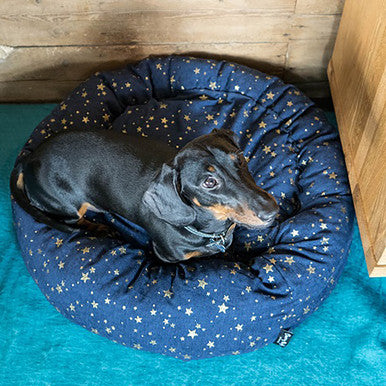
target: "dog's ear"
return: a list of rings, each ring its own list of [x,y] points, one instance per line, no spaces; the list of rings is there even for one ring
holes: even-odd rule
[[[219,135],[223,136],[232,142],[234,145],[239,146],[238,140],[239,142],[239,140],[237,136],[232,130],[226,129],[216,129],[216,128],[212,130],[211,134]]]
[[[194,210],[183,202],[178,192],[177,185],[177,171],[166,164],[164,164],[160,173],[152,183],[142,198],[143,203],[159,218],[173,225],[180,226],[185,226],[191,224],[195,219],[196,215]]]

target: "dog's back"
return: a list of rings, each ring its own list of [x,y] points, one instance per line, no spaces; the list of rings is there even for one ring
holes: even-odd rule
[[[16,165],[11,175],[11,193],[20,206],[39,221],[65,231],[69,231],[75,229],[62,223],[63,219],[69,218],[75,220],[79,209],[83,203],[92,201],[94,206],[102,209],[107,206],[109,210],[121,213],[124,208],[128,217],[133,217],[143,194],[163,163],[173,158],[176,153],[172,148],[163,143],[145,138],[121,133],[110,130],[73,130],[58,133],[49,138],[40,145],[28,156]],[[114,202],[107,202],[106,197],[115,197]],[[131,207],[134,213],[129,213]]]

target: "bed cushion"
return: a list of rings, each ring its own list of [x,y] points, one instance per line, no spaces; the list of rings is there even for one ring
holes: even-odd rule
[[[275,77],[232,63],[176,56],[147,59],[118,71],[97,73],[81,85],[45,119],[37,126],[18,157],[23,157],[54,132],[74,128],[84,129],[93,128],[116,130],[159,139],[178,149],[197,136],[208,133],[215,128],[231,128],[237,135],[256,183],[275,197],[280,205],[280,217],[268,229],[254,230],[239,227],[235,230],[233,248],[226,253],[203,259],[194,259],[178,264],[166,264],[154,259],[149,238],[145,230],[117,215],[99,215],[98,220],[107,222],[124,234],[125,241],[106,238],[95,238],[83,231],[67,234],[37,222],[13,202],[13,213],[22,254],[29,272],[50,303],[67,318],[98,334],[131,348],[161,353],[185,360],[248,352],[272,343],[285,331],[291,331],[318,308],[334,287],[344,267],[352,236],[353,211],[344,161],[337,132],[327,121],[322,111],[297,89]]]

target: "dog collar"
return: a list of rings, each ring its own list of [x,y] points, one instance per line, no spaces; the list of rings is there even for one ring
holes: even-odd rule
[[[201,237],[208,238],[209,242],[208,246],[213,246],[220,250],[221,252],[225,252],[226,248],[225,247],[225,243],[226,239],[231,233],[236,225],[237,224],[233,223],[228,227],[228,229],[223,232],[219,234],[213,233],[207,233],[199,231],[195,228],[190,226],[185,226],[184,228],[191,233]]]

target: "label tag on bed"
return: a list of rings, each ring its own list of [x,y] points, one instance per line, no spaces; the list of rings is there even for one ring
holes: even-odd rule
[[[277,338],[274,342],[276,344],[284,348],[285,347],[286,347],[293,335],[293,333],[287,330],[283,329],[282,328]]]

